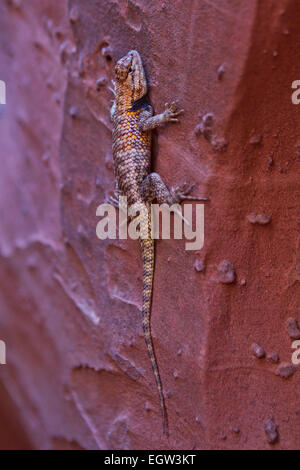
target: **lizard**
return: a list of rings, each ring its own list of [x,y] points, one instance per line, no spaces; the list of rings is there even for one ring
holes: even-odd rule
[[[204,200],[208,199],[188,196],[194,186],[185,183],[181,186],[172,187],[170,191],[159,174],[151,171],[151,131],[161,125],[168,122],[179,122],[178,116],[184,111],[178,109],[178,101],[166,103],[163,113],[154,115],[153,110],[146,97],[148,87],[144,67],[139,53],[135,50],[131,50],[125,56],[118,60],[115,66],[114,95],[115,95],[111,111],[111,118],[113,125],[112,139],[113,157],[116,185],[115,198],[111,198],[112,202],[118,206],[118,195],[126,196],[128,205],[143,204],[147,209],[140,219],[140,234],[144,232],[144,237],[140,236],[140,240],[143,268],[142,324],[148,355],[150,359],[157,387],[162,418],[163,433],[168,435],[168,422],[162,383],[154,350],[150,323],[153,283],[155,254],[154,249],[154,240],[151,236],[151,203],[155,200],[160,204],[166,203],[170,205],[181,202],[185,199]]]

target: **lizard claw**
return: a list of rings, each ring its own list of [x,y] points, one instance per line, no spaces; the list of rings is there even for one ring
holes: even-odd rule
[[[109,195],[106,201],[118,209],[124,211],[122,212],[126,212],[122,204],[120,204],[120,202],[119,197],[123,195],[122,194],[120,190],[116,188],[113,193],[113,195]]]
[[[113,80],[111,80],[112,86],[113,87],[109,86],[108,85],[108,89],[112,92],[115,97],[116,95],[116,90],[115,92],[116,86],[115,81]]]
[[[114,197],[110,195],[107,199],[107,203],[108,203],[114,206],[114,207],[119,209],[119,200]]]
[[[176,101],[169,103],[165,103],[165,109],[164,113],[166,120],[166,121],[177,122],[178,122],[177,116],[178,116],[184,112],[184,110],[183,109],[179,110],[177,110],[178,106],[178,102]]]
[[[183,194],[188,194],[194,189],[195,185],[195,183],[191,183],[185,182],[184,183],[176,188],[177,190]]]

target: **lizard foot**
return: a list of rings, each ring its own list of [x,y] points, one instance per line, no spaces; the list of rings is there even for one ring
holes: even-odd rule
[[[167,122],[178,122],[177,116],[178,116],[184,112],[184,109],[178,110],[178,103],[179,102],[175,101],[170,103],[165,103],[165,109],[164,114],[166,123]]]
[[[113,195],[111,195],[107,198],[107,202],[111,204],[116,208],[126,213],[126,207],[120,203],[119,197],[122,196],[122,195],[120,191],[121,190],[115,189]]]
[[[184,200],[191,200],[208,201],[209,199],[205,197],[191,196],[190,194],[193,189],[194,189],[195,185],[196,184],[190,184],[186,182],[183,185],[172,188],[170,192],[172,197],[172,203],[179,203]]]
[[[123,227],[126,223],[127,225],[128,220],[130,220],[130,217],[128,217],[127,210],[127,205],[121,202],[120,204],[120,200],[119,197],[122,196],[121,190],[115,189],[114,194],[109,196],[107,199],[107,202],[112,205],[124,214],[126,215],[126,218],[121,222],[120,227]]]

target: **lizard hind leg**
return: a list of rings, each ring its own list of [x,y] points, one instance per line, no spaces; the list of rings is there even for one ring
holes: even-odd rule
[[[142,197],[145,201],[152,202],[155,198],[159,204],[167,203],[172,204],[172,195],[164,182],[161,177],[158,173],[153,172],[146,176],[142,183],[140,188]]]
[[[144,200],[145,201],[152,202],[155,198],[159,204],[165,203],[170,204],[179,203],[185,199],[206,201],[209,199],[205,197],[191,196],[190,194],[196,185],[194,184],[185,183],[181,185],[173,187],[169,190],[159,174],[154,172],[148,175],[143,181],[140,188],[141,190],[141,194]]]
[[[171,205],[178,204],[184,200],[188,199],[192,200],[207,201],[208,198],[193,196],[188,195],[193,189],[195,185],[193,184],[184,183],[183,185],[174,187],[169,190],[164,182],[158,173],[153,172],[148,175],[143,181],[141,185],[141,194],[144,200],[145,201],[152,202],[155,198],[159,204],[165,203]],[[190,224],[183,216],[179,210],[173,208],[174,212],[182,219],[185,224],[189,226]]]

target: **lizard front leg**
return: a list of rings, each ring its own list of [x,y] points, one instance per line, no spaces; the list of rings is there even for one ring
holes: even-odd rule
[[[175,102],[165,104],[165,110],[163,113],[159,114],[153,116],[153,110],[151,105],[147,105],[140,113],[139,126],[140,130],[144,131],[148,131],[153,129],[167,122],[178,122],[177,118],[184,110],[177,110],[178,104],[175,100]]]

